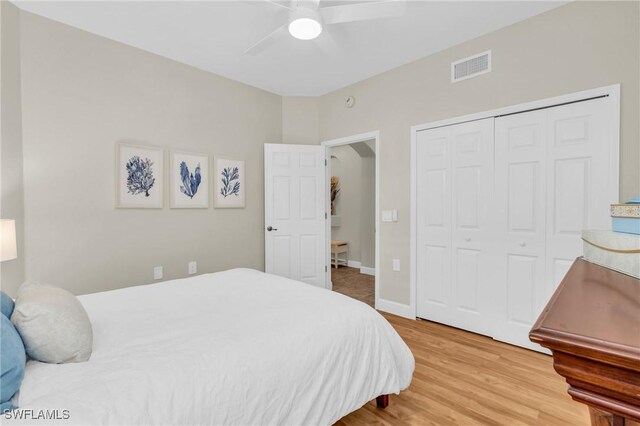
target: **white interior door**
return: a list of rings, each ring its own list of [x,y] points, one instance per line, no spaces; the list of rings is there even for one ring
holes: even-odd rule
[[[322,146],[275,144],[265,144],[265,266],[266,272],[298,280],[325,288],[327,270],[325,224],[327,220],[325,198],[326,147]]]
[[[462,328],[484,334],[491,334],[494,320],[496,291],[495,284],[496,275],[495,226],[493,211],[494,161],[494,118],[464,123],[452,127],[452,158],[453,162],[452,175],[452,279],[455,325]]]
[[[491,214],[493,191],[493,145],[494,129],[493,118],[419,132],[418,138],[418,244],[418,316],[484,334],[491,333],[495,312],[495,249],[494,220]]]
[[[581,229],[607,229],[610,225],[608,205],[617,201],[618,186],[616,149],[612,149],[614,127],[609,98],[602,98],[420,131],[417,135],[416,201],[417,247],[417,316],[491,336],[499,340],[540,351],[528,338],[529,331],[575,258],[582,254]]]
[[[497,322],[493,336],[500,340],[535,350],[542,349],[528,340],[528,332],[575,259],[582,254],[581,229],[606,229],[610,227],[608,205],[617,201],[617,180],[611,177],[611,126],[608,112],[607,97],[502,117],[496,119],[496,212],[500,225],[497,237],[505,243],[501,250],[501,283],[506,305],[501,305],[501,320]]]
[[[618,159],[611,159],[611,136],[612,128],[609,111],[610,98],[601,98],[547,109],[547,165],[546,200],[546,300],[551,296],[575,259],[582,255],[583,245],[581,238],[581,229],[611,229],[609,206],[618,200],[618,176],[611,176],[612,163]]]
[[[416,152],[417,156],[417,192],[416,196],[417,214],[417,317],[448,324],[452,316],[451,264],[451,243],[452,239],[451,222],[451,127],[446,126],[419,132],[417,136]]]
[[[546,193],[547,109],[495,118],[495,205],[498,222],[496,237],[500,245],[499,278],[495,281],[501,295],[496,304],[500,318],[496,323],[493,336],[500,340],[537,350],[541,348],[528,340],[528,333],[542,310],[549,297],[545,280],[546,257],[546,207]]]

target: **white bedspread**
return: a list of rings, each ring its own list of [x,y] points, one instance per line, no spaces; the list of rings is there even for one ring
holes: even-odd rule
[[[20,409],[69,411],[68,424],[216,424],[275,425],[330,424],[381,394],[397,393],[409,386],[414,368],[414,359],[408,347],[385,319],[367,305],[337,293],[249,269],[235,269],[229,271],[81,296],[80,300],[88,312],[94,331],[94,347],[90,362],[54,366],[29,360],[19,398]]]

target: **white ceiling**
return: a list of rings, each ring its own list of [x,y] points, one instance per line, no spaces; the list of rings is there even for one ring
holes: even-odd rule
[[[286,10],[263,0],[251,1],[54,1],[14,1],[21,9],[190,65],[285,96],[318,96],[439,51],[562,5],[567,2],[527,1],[409,1],[404,17],[330,25],[314,41],[301,41],[288,36],[256,56],[243,55],[243,51],[288,20]],[[321,1],[320,7],[341,3],[333,1]]]

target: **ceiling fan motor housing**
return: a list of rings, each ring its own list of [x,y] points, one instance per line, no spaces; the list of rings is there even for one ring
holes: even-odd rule
[[[293,37],[304,40],[310,40],[319,36],[322,31],[322,20],[320,15],[317,10],[316,10],[305,5],[297,8],[290,13],[290,21],[288,25],[288,30]]]

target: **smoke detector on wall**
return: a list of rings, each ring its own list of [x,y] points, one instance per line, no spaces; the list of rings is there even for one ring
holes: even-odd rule
[[[351,108],[354,106],[355,102],[355,97],[353,96],[348,96],[345,101],[345,105],[347,108]]]
[[[451,83],[456,82],[474,77],[491,72],[491,50],[485,52],[453,62],[451,65]]]

